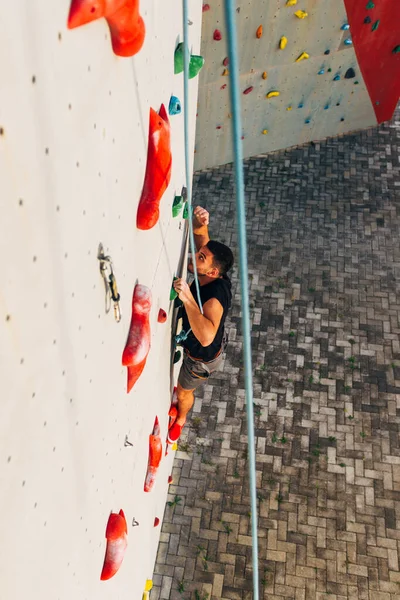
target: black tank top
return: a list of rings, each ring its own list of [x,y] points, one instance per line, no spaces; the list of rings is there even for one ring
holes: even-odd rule
[[[220,302],[223,308],[223,312],[218,330],[212,343],[207,347],[203,347],[191,331],[188,337],[182,344],[188,351],[192,357],[200,359],[204,362],[211,361],[221,349],[224,332],[224,325],[227,313],[231,305],[232,296],[231,289],[231,282],[226,275],[222,278],[216,279],[209,283],[200,287],[200,297],[203,305],[210,299],[215,298]],[[188,331],[190,327],[189,321],[184,306],[182,306],[183,331]],[[198,305],[195,282],[193,282],[190,287],[191,292]]]

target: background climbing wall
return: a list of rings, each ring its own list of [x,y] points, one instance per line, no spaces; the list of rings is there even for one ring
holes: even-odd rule
[[[258,0],[237,3],[237,31],[239,47],[244,157],[248,157],[371,126],[391,117],[400,94],[400,38],[399,34],[400,4],[395,0],[297,0]],[[233,161],[230,116],[229,84],[226,42],[227,38],[222,0],[209,0],[203,7],[202,53],[205,59],[205,67],[200,75],[195,162],[196,170]],[[286,48],[280,49],[281,37],[287,38]],[[268,99],[266,95],[274,91],[280,93]],[[310,57],[301,58],[304,52]]]
[[[183,250],[185,221],[171,216],[172,200],[184,183],[183,114],[170,117],[173,161],[171,182],[161,202],[161,216],[158,225],[149,231],[136,230],[136,212],[145,173],[150,106],[158,110],[174,94],[183,99],[183,75],[174,75],[174,50],[181,37],[181,7],[178,2],[173,11],[168,3],[141,3],[147,32],[143,48],[133,59],[115,57],[111,49],[109,28],[103,19],[70,32],[66,26],[70,3],[18,0],[0,7],[1,82],[0,109],[0,245],[3,258],[0,299],[0,369],[2,385],[0,423],[0,565],[1,597],[8,600],[48,600],[141,598],[146,580],[152,576],[160,528],[152,527],[156,516],[162,519],[174,452],[163,458],[152,493],[143,492],[148,456],[148,439],[158,414],[164,448],[170,401],[171,282]],[[151,348],[144,372],[130,394],[126,395],[126,370],[120,363],[130,324],[132,294],[136,280],[152,288]],[[105,530],[110,511],[118,512],[122,507],[128,520],[128,549],[120,570],[111,581],[99,582],[106,545]],[[112,257],[121,299],[122,321],[117,325],[111,312],[105,315],[105,294],[97,257],[99,242]],[[191,45],[199,53],[202,5],[190,3]],[[193,156],[197,78],[190,81],[191,115],[191,152]],[[157,324],[159,306],[169,313],[167,324]],[[125,435],[134,446],[124,446]],[[140,525],[131,527],[133,517]]]

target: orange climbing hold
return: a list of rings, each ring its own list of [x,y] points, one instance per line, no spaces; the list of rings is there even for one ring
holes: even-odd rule
[[[267,76],[267,72],[263,72],[262,75],[262,79],[266,80],[268,75]]]
[[[146,363],[147,357],[150,347],[151,334],[150,330],[149,315],[151,307],[151,292],[149,288],[144,285],[137,284],[134,289],[132,304],[132,317],[127,341],[122,358],[122,364],[128,368],[127,394],[129,393],[141,374]]]
[[[105,18],[108,24],[110,31],[113,51],[117,55],[123,57],[129,57],[135,55],[141,48],[143,44],[145,36],[145,27],[144,22],[139,13],[139,0],[72,0],[68,20],[68,28],[71,29],[87,24],[100,18]]]
[[[162,445],[160,433],[160,428],[158,418],[156,415],[152,435],[151,433],[149,437],[149,451],[148,466],[144,486],[144,491],[147,492],[151,491],[154,485],[157,472],[162,456]]]
[[[228,69],[224,69],[224,72],[223,70],[222,76],[228,76],[229,74],[229,73]]]
[[[119,569],[123,560],[127,546],[127,525],[125,516],[122,508],[119,513],[111,513],[108,519],[105,536],[107,540],[106,553],[100,579],[103,580],[107,580],[113,577]]]
[[[159,203],[170,182],[171,174],[172,159],[170,143],[170,125],[165,107],[162,103],[159,114],[150,107],[149,134],[147,160],[145,177],[137,214],[137,228],[144,230],[151,229],[158,222],[159,216]]]
[[[263,34],[263,26],[261,25],[257,28],[256,32],[256,36],[259,40],[262,36]]]

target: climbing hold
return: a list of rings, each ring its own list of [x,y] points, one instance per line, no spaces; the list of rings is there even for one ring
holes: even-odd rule
[[[222,35],[220,31],[221,30],[215,29],[213,36],[213,39],[216,41],[221,41],[222,39]]]
[[[210,5],[206,3],[207,4],[203,4],[202,8],[202,12],[206,12],[210,10]]]
[[[226,88],[227,86],[227,84],[223,84],[220,88],[222,90]]]
[[[154,522],[154,527],[157,527],[159,524],[160,523],[160,519],[157,517],[155,517]]]
[[[279,47],[281,50],[285,49],[286,45],[287,45],[288,39],[284,36],[282,36],[279,43]]]
[[[161,308],[159,310],[158,317],[157,319],[158,323],[165,323],[167,319],[167,314],[165,310]]]
[[[183,197],[181,196],[175,196],[172,207],[172,214],[173,218],[176,218],[180,213],[183,206]]]
[[[309,119],[308,117],[305,121],[305,124],[309,124],[311,121],[310,117]]]
[[[132,304],[132,315],[128,337],[122,357],[122,364],[128,368],[128,374],[127,391],[128,394],[140,376],[145,366],[150,347],[151,336],[149,318],[152,300],[151,295],[151,290],[144,285],[136,284],[133,295]]]
[[[168,478],[168,484],[172,484],[173,482],[173,478],[171,474]]]
[[[117,513],[111,513],[108,519],[105,536],[107,541],[105,557],[100,579],[103,581],[108,580],[114,576],[121,566],[127,546],[127,525],[125,516],[122,508],[117,515]]]
[[[172,284],[170,292],[170,301],[172,301],[176,299],[178,295]],[[174,277],[173,281],[174,281],[179,278],[175,277]]]
[[[269,134],[268,133],[268,131],[269,130],[266,129],[262,130],[262,134],[265,135]]]
[[[253,89],[253,86],[251,86],[247,88],[243,91],[244,96],[245,95],[246,95],[253,91],[254,87]]]
[[[287,0],[286,5],[286,6],[290,7],[295,5],[297,4],[297,0]]]
[[[354,83],[354,85],[358,85],[359,83],[359,82],[357,79]]]
[[[288,106],[286,109],[287,111],[291,111],[292,110],[292,106]]]
[[[329,72],[332,72],[332,69],[330,68],[329,67],[327,71]]]
[[[176,115],[181,113],[181,103],[179,99],[175,96],[171,96],[168,109],[169,115]]]
[[[267,72],[263,72],[262,75],[262,79],[266,80],[268,75],[267,76]]]
[[[307,59],[309,58],[309,54],[306,52],[302,52],[299,56],[295,61],[296,62],[300,62],[302,60]]]
[[[163,104],[162,104],[158,114],[154,109],[150,108],[148,147],[145,178],[138,207],[137,216],[137,228],[144,230],[148,230],[155,226],[159,218],[159,203],[170,182],[172,160],[170,144],[170,126],[166,110]]]
[[[294,13],[297,18],[302,19],[306,18],[308,15],[307,11],[299,10]]]
[[[298,104],[298,108],[300,109],[304,107],[304,105],[302,102]]]
[[[275,90],[274,91],[270,91],[266,96],[266,98],[269,98],[267,99],[274,97],[276,97],[280,95],[280,92]]]
[[[225,57],[223,61],[223,66],[227,67],[229,64],[229,58],[227,57]]]
[[[324,107],[324,110],[328,110],[330,107],[329,103],[328,105],[327,103]]]
[[[376,20],[372,26],[371,31],[376,31],[378,29],[380,22],[380,20]]]
[[[188,219],[189,213],[189,207],[188,202],[185,202],[183,210],[183,214],[182,215],[183,219]]]
[[[324,53],[325,55],[329,55],[330,54],[330,50],[328,48]]]
[[[189,80],[195,77],[204,65],[204,57],[197,55],[191,55],[189,63]],[[178,74],[184,71],[184,60],[183,53],[184,47],[183,43],[179,43],[175,50],[174,57],[174,73]]]
[[[245,137],[243,134],[241,137],[241,140],[244,140],[245,138]]]
[[[222,129],[222,126],[218,125],[220,126],[216,126],[217,131],[218,130]]]
[[[343,117],[339,120],[342,122],[345,120]]]
[[[263,26],[261,25],[257,28],[256,32],[256,36],[259,40],[262,36],[263,32]]]
[[[321,75],[325,73],[325,69],[323,67],[318,73],[318,75]]]
[[[173,363],[175,364],[180,361],[181,355],[181,351],[179,350],[177,350],[174,355]]]
[[[340,80],[340,76],[338,73],[333,79],[333,81],[337,81]]]
[[[370,10],[374,8],[375,8],[375,6],[374,2],[370,1],[368,1],[366,5],[366,9],[369,10]]]
[[[345,31],[350,29],[350,25],[348,23],[344,23],[346,24],[342,25],[341,30]]]
[[[173,451],[177,451],[178,450],[178,446],[177,442],[174,442],[171,447],[171,448]]]
[[[355,77],[355,72],[353,68],[349,68],[346,72],[345,76],[345,79],[350,79]]]
[[[352,45],[352,39],[350,38],[348,38],[344,40],[344,44],[347,45]]]
[[[370,16],[366,16],[364,20],[364,24],[369,24],[373,21],[372,20]]]
[[[143,44],[145,36],[145,25],[143,20],[139,13],[139,0],[109,0],[105,1],[83,0],[72,0],[68,20],[68,28],[72,29],[87,24],[100,18],[104,17],[109,27],[111,36],[112,47],[115,54],[122,57],[129,57],[139,52]]]
[[[400,45],[398,45],[394,47],[392,51],[393,54],[397,54],[400,53]]]
[[[229,74],[229,73],[228,69],[224,69],[224,72],[223,70],[222,76],[228,76]]]
[[[337,101],[336,106],[340,106],[340,102],[338,102]]]
[[[149,435],[149,449],[148,466],[144,484],[144,492],[150,492],[155,484],[155,479],[162,455],[162,445],[158,418],[156,415],[152,433]]]
[[[153,586],[153,581],[148,579],[147,581],[146,579],[145,590],[146,591],[151,591],[151,590]]]

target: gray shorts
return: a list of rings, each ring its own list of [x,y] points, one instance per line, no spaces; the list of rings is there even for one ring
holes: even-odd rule
[[[191,358],[184,349],[183,354],[183,360],[178,378],[178,382],[184,390],[192,390],[196,389],[202,384],[206,383],[211,374],[218,370],[221,366],[224,356],[223,351],[213,360],[205,363]]]

